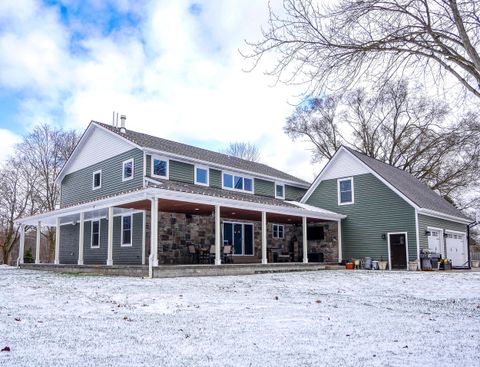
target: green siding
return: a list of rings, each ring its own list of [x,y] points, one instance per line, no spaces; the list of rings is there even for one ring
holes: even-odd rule
[[[135,149],[129,151],[69,174],[63,178],[61,186],[61,206],[63,207],[83,202],[93,201],[99,198],[143,187],[143,152],[139,149]],[[122,162],[134,157],[134,179],[122,182]],[[101,188],[94,190],[92,188],[93,172],[102,170],[102,179]]]
[[[213,169],[209,169],[209,183],[211,187],[220,188],[222,188],[222,179],[221,174],[222,174],[220,170]]]
[[[300,200],[306,192],[308,190],[301,188],[288,185],[285,185],[285,199],[288,200],[300,201]]]
[[[322,181],[306,203],[339,213],[347,215],[346,219],[342,221],[342,250],[344,259],[365,257],[369,256],[375,259],[388,259],[388,246],[387,239],[382,239],[382,235],[391,232],[407,232],[408,240],[408,251],[410,260],[416,260],[416,236],[415,209],[407,203],[379,180],[371,174],[354,176],[354,197],[355,203],[350,205],[337,205],[337,179]]]
[[[275,189],[274,182],[264,180],[255,178],[254,181],[254,191],[255,195],[274,197],[275,193]]]
[[[189,183],[194,183],[194,165],[186,163],[173,160],[169,160],[169,179],[173,181],[177,181]]]
[[[443,229],[445,234],[445,230],[449,230],[467,233],[466,225],[459,223],[446,220],[418,214],[419,235],[420,243],[420,249],[428,248],[428,239],[425,233],[427,231],[427,227],[433,227]]]

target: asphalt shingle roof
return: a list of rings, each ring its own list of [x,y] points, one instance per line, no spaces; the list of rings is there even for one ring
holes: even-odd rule
[[[223,166],[231,167],[233,170],[237,169],[266,176],[270,176],[279,180],[286,180],[303,185],[309,185],[308,182],[286,173],[261,163],[253,162],[224,154],[193,146],[157,137],[127,129],[125,133],[121,133],[119,128],[99,122],[93,121],[92,122],[117,134],[142,147],[200,160]]]
[[[351,153],[378,174],[419,207],[425,209],[436,211],[445,214],[465,219],[470,219],[454,206],[432,190],[425,184],[407,172],[382,162],[376,159],[369,157],[364,154],[347,147],[344,147]]]

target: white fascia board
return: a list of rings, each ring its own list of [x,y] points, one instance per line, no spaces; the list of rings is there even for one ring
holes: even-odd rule
[[[418,214],[424,215],[432,217],[451,221],[464,224],[470,224],[472,221],[468,219],[453,216],[439,212],[428,209],[424,209],[420,208],[419,210],[418,208]]]
[[[295,201],[286,201],[289,203],[300,207],[306,210],[317,212],[320,214],[330,215],[334,216],[338,216],[338,219],[344,219],[348,216],[341,214],[340,214],[321,208],[310,205],[303,203]]]
[[[310,197],[318,186],[322,180],[322,178],[325,173],[331,165],[333,165],[339,155],[339,153],[343,150],[348,151],[342,146],[341,146],[334,155],[329,161],[323,168],[314,181],[310,186],[307,191],[302,198],[301,197],[300,203],[306,203],[306,202]]]
[[[233,172],[244,174],[254,177],[265,179],[273,182],[277,181],[303,188],[307,188],[311,186],[308,184],[304,184],[274,176],[265,175],[250,171],[248,171],[214,163],[205,160],[197,159],[181,155],[154,149],[150,148],[145,148],[145,152],[148,154],[158,154],[166,156],[172,158],[178,159],[187,163],[200,164],[212,168],[222,170],[227,170]]]

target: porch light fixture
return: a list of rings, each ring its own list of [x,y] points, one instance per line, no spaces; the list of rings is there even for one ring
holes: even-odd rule
[[[199,211],[199,208],[196,208],[193,210],[198,211]]]
[[[430,235],[430,231],[426,230],[425,232],[425,236],[429,236]]]
[[[443,237],[446,238],[448,237],[448,235],[444,230]]]
[[[230,214],[235,215],[236,215],[236,212],[233,212]]]
[[[382,234],[381,237],[384,241],[386,238],[386,234]]]

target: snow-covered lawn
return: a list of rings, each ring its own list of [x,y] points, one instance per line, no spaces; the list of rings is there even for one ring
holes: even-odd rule
[[[259,275],[253,276],[163,279],[143,279],[119,277],[75,276],[16,269],[0,266],[0,349],[8,345],[12,351],[0,353],[0,366],[280,366],[444,366],[450,364],[461,366],[480,366],[480,273],[448,273],[329,271]]]

